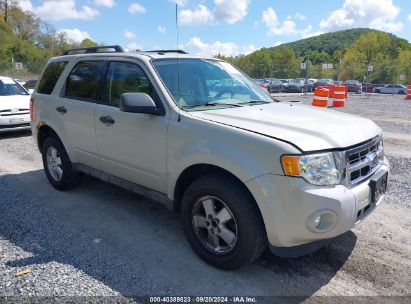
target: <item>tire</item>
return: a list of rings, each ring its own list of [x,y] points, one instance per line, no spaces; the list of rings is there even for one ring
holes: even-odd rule
[[[42,154],[43,166],[47,177],[52,186],[60,191],[72,189],[80,184],[82,178],[82,174],[74,171],[69,157],[63,145],[59,139],[53,136],[45,139],[42,149]]]
[[[380,93],[382,92],[378,89],[374,91],[376,92],[374,93]]]
[[[403,91],[399,91],[398,94],[401,95],[405,95],[405,92]]]
[[[267,246],[267,238],[264,224],[258,208],[253,198],[238,181],[229,176],[212,174],[204,176],[196,180],[188,187],[183,196],[181,210],[182,221],[185,234],[193,250],[206,262],[216,267],[228,270],[236,269],[251,263],[258,259]],[[225,212],[221,213],[224,208]]]

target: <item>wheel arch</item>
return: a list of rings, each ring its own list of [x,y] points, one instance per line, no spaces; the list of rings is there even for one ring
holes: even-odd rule
[[[251,192],[243,182],[236,175],[229,171],[216,165],[208,164],[195,164],[188,167],[183,170],[177,179],[174,189],[173,210],[179,213],[181,205],[181,201],[185,191],[190,184],[195,180],[200,177],[206,175],[214,174],[218,174],[223,175],[236,181],[250,196],[258,208],[258,205],[253,196]]]
[[[37,131],[37,144],[40,151],[41,153],[44,142],[47,137],[53,136],[57,138],[63,146],[64,148],[64,146],[60,137],[57,133],[53,128],[46,124],[42,124]]]

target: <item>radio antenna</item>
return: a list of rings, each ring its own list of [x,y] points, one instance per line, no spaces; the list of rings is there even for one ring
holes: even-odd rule
[[[179,60],[179,52],[177,51],[177,75],[177,85],[178,97],[177,104],[180,110],[181,110],[181,107],[179,103],[180,95],[181,95],[180,90],[180,79]],[[179,49],[179,33],[178,14],[178,5],[176,2],[175,11],[176,30],[176,41],[177,45],[176,47],[178,51]],[[179,110],[178,119],[178,121],[179,123],[181,119],[180,112]]]

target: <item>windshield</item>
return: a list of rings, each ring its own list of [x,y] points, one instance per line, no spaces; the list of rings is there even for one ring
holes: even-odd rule
[[[16,81],[9,79],[3,79],[1,80],[0,81],[0,96],[20,95],[29,95],[20,84],[19,85]]]
[[[240,71],[228,63],[216,60],[198,59],[179,59],[177,68],[177,59],[162,59],[153,61],[153,65],[169,91],[180,108],[188,110],[202,110],[209,109],[210,105],[217,107],[226,107],[260,103],[273,102],[269,95],[263,91],[250,79]],[[176,78],[179,74],[179,79]]]

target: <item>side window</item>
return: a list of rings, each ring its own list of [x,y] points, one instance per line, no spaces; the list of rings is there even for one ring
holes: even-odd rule
[[[84,100],[95,101],[101,100],[101,93],[105,71],[105,67],[106,63],[103,61],[83,61],[76,64],[67,79],[66,86],[65,97]]]
[[[61,61],[57,62],[51,62],[47,67],[41,78],[38,86],[37,93],[50,95],[52,92],[60,76],[64,70],[68,63],[68,61]]]
[[[104,101],[107,104],[118,107],[120,100],[120,96],[124,93],[139,93],[137,92],[146,93],[149,95],[155,100],[155,93],[152,85],[143,70],[138,66],[136,64],[123,62],[112,62],[109,67],[106,84],[106,88],[105,92]]]

